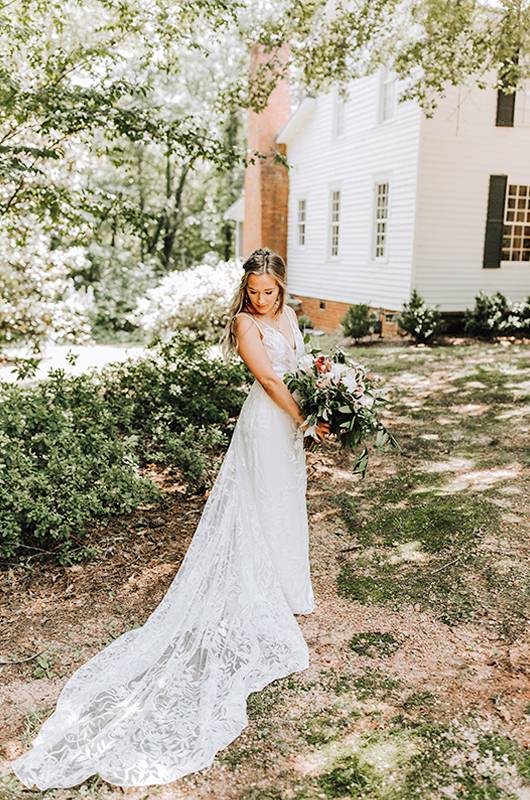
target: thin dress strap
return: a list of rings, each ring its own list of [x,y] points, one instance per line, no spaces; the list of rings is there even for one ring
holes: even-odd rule
[[[264,335],[264,331],[262,325],[259,323],[257,321],[252,314],[242,311],[237,314],[237,316],[244,315],[250,317],[254,323],[258,328],[263,336]]]
[[[291,310],[289,306],[290,311],[289,312],[289,313],[286,312],[290,323],[293,334],[294,342],[294,347],[296,348],[297,339],[296,332],[297,334],[297,330],[295,327],[295,322],[293,318],[292,319]],[[292,314],[295,315],[295,313],[293,310]],[[287,306],[284,307],[287,308]]]

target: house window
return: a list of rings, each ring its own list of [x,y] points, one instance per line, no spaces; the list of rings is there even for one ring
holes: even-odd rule
[[[339,253],[340,214],[340,190],[332,190],[330,198],[330,257],[337,257]]]
[[[530,186],[510,184],[508,188],[503,230],[502,251],[502,260],[515,261],[530,261]]]
[[[515,103],[515,125],[523,127],[530,127],[530,85],[526,84],[522,90],[517,92]]]
[[[381,86],[380,109],[380,118],[382,122],[390,119],[395,115],[396,107],[396,78],[394,74],[388,70],[385,69],[383,73]]]
[[[298,202],[298,242],[299,246],[304,246],[306,239],[306,200],[301,198]]]
[[[345,121],[345,99],[341,97],[337,90],[334,97],[333,124],[333,131],[335,138],[344,135]]]
[[[387,238],[388,216],[389,190],[389,185],[387,181],[383,183],[377,183],[375,187],[375,204],[374,227],[374,256],[376,259],[381,258],[385,258],[387,253]]]

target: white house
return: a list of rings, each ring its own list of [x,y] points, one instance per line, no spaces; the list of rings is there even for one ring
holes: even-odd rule
[[[287,250],[288,287],[317,327],[335,329],[350,304],[363,302],[380,312],[384,330],[414,289],[446,313],[459,312],[472,305],[477,291],[502,291],[512,300],[523,300],[530,292],[530,94],[523,92],[510,95],[474,87],[451,88],[430,120],[414,102],[398,103],[398,88],[392,75],[382,68],[378,73],[354,81],[345,102],[336,91],[304,100],[276,134],[275,143],[287,152],[289,175]]]

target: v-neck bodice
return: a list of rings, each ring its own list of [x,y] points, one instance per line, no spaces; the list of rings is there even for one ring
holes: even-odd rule
[[[297,325],[288,317],[289,324],[293,333],[294,341],[294,347],[283,332],[273,326],[258,320],[255,315],[245,312],[240,312],[251,318],[257,326],[261,333],[263,343],[269,355],[274,371],[281,376],[295,368],[299,358],[304,354],[305,350],[303,337]]]

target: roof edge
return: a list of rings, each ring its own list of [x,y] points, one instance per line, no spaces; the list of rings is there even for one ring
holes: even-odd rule
[[[289,117],[286,122],[279,131],[275,138],[276,143],[281,144],[288,144],[289,142],[307,120],[313,111],[316,105],[316,96],[306,95]]]

